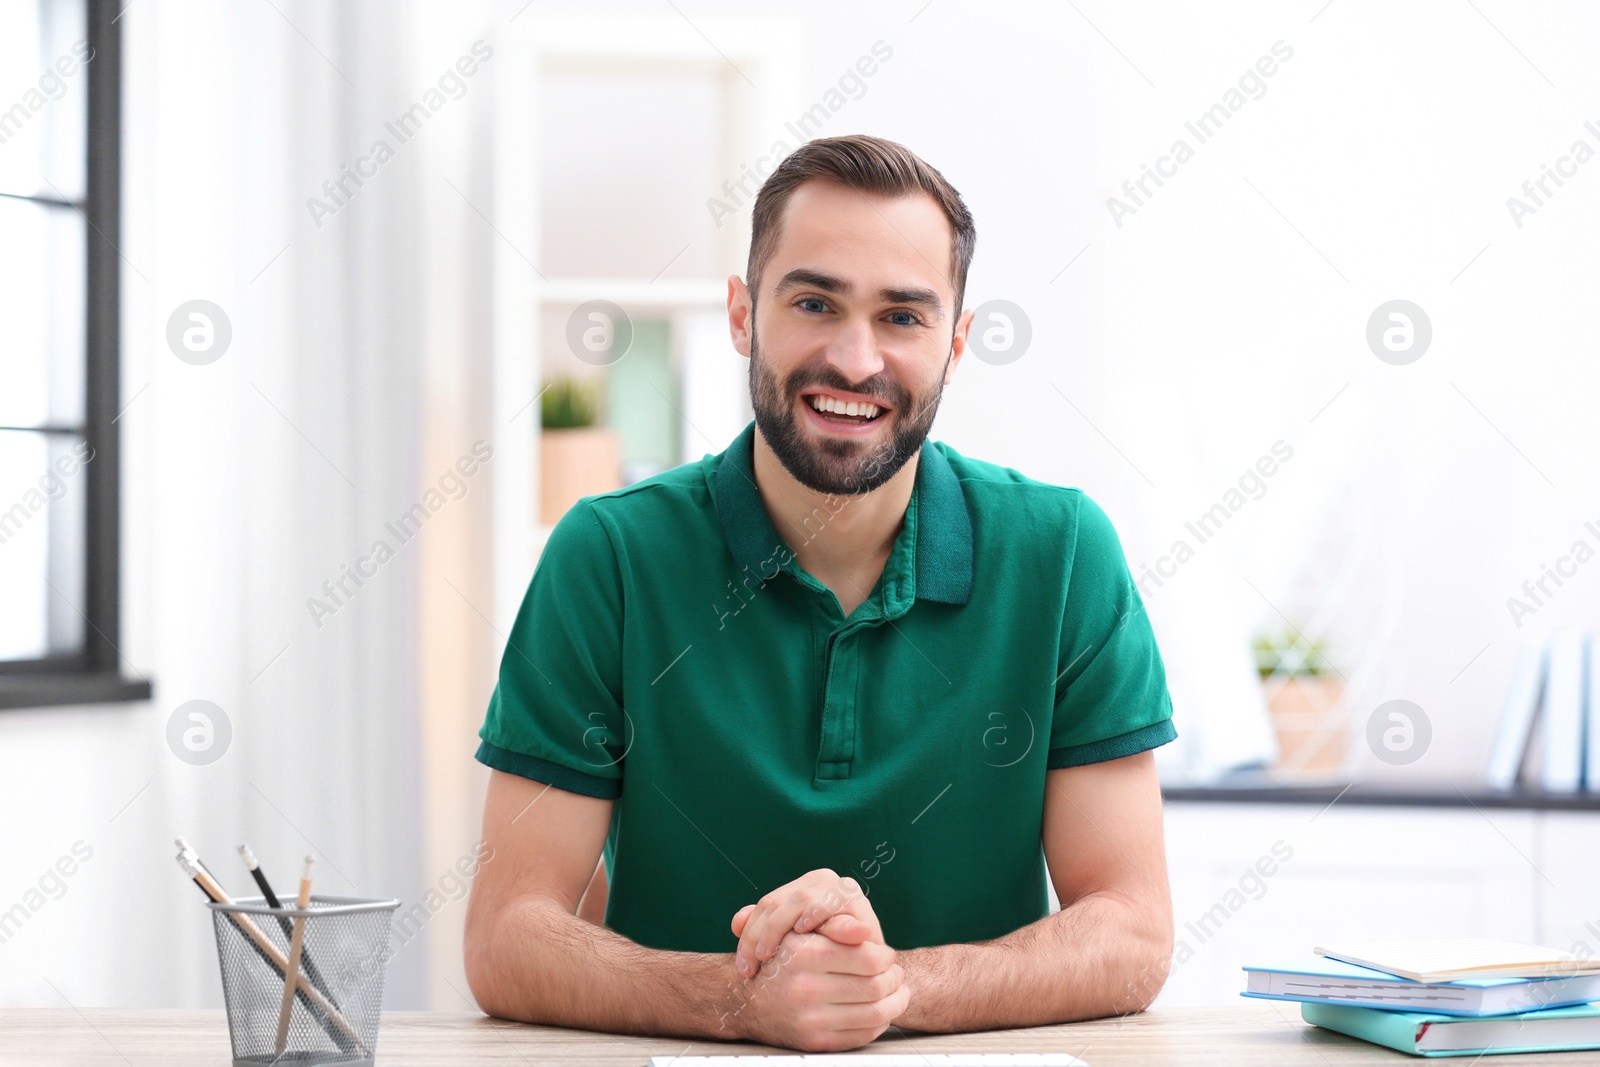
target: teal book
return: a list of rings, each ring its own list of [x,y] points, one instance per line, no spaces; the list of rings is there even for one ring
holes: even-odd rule
[[[1301,1009],[1305,1022],[1410,1054],[1425,1056],[1444,1056],[1600,1049],[1600,1006],[1590,1004],[1490,1017],[1465,1017],[1389,1010],[1323,1002],[1302,1002]]]

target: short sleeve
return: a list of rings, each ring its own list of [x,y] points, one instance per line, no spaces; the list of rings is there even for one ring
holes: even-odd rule
[[[621,649],[623,616],[622,581],[609,534],[591,501],[579,501],[558,522],[549,537],[510,632],[475,757],[487,766],[588,796],[611,799],[621,794],[627,723],[623,710]]]
[[[1127,756],[1167,743],[1176,737],[1165,671],[1147,612],[1129,571],[1121,545],[1107,514],[1087,496],[1080,494],[1062,629],[1048,765],[1052,769],[1095,763]]]

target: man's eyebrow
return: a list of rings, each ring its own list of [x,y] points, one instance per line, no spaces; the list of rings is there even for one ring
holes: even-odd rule
[[[923,288],[912,288],[908,289],[881,289],[880,294],[885,302],[899,304],[909,304],[923,307],[943,317],[943,306],[938,294],[931,290]]]
[[[794,288],[810,287],[833,293],[848,295],[852,289],[851,284],[839,278],[806,268],[795,268],[786,273],[777,283],[774,291],[779,294]]]
[[[840,278],[807,268],[795,268],[786,273],[776,284],[774,293],[778,295],[793,289],[807,287],[848,296],[854,288],[850,283]],[[939,296],[934,290],[923,288],[885,288],[879,294],[882,300],[888,303],[905,304],[924,307],[942,316],[943,306]]]

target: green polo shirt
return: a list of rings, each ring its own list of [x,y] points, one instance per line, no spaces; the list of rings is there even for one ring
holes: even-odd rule
[[[648,947],[707,952],[733,951],[730,919],[741,906],[815,868],[830,868],[861,882],[893,948],[993,939],[1048,913],[1041,833],[1047,770],[1114,759],[1159,746],[1175,737],[1161,656],[1111,522],[1086,495],[961,455],[944,443],[925,442],[902,529],[871,595],[846,619],[834,595],[798,565],[794,549],[827,536],[841,496],[779,537],[754,484],[752,422],[726,451],[576,504],[553,529],[509,636],[476,757],[487,766],[615,803],[603,854],[610,882],[605,925]]]

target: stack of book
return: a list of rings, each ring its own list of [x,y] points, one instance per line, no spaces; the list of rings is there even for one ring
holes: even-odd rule
[[[1600,1049],[1600,990],[1600,960],[1516,942],[1481,939],[1364,942],[1315,947],[1315,955],[1271,966],[1247,966],[1247,997],[1301,1002],[1302,1017],[1309,1023],[1412,1054],[1434,1056]]]
[[[1500,791],[1529,786],[1553,793],[1600,793],[1600,667],[1600,634],[1564,630],[1525,642],[1503,711],[1486,770],[1487,785]]]

